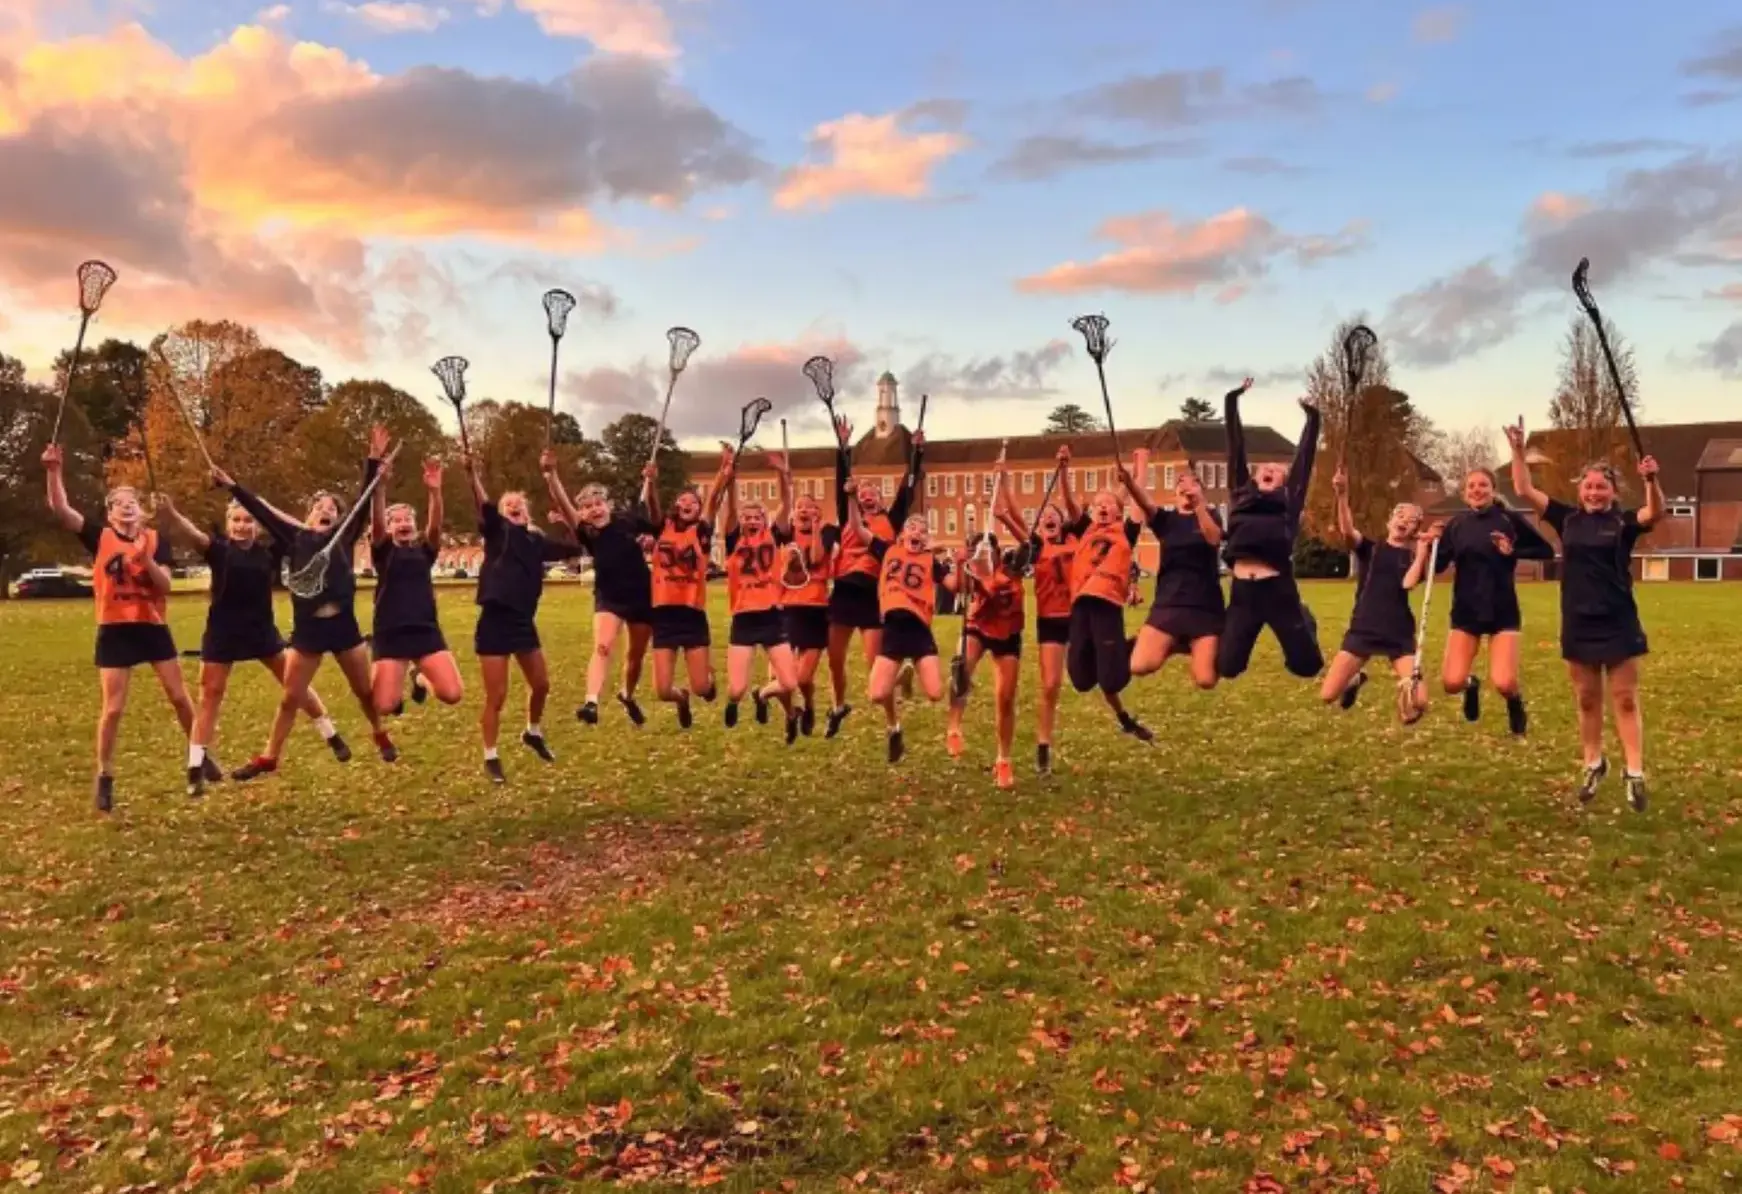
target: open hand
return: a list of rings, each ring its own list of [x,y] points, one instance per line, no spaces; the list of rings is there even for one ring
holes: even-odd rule
[[[390,443],[390,434],[387,428],[381,424],[376,424],[371,427],[369,442],[369,456],[373,459],[380,460],[385,457]]]
[[[424,460],[422,472],[422,477],[425,487],[429,489],[439,489],[442,483],[443,471],[442,462],[437,458],[431,457]]]
[[[235,485],[232,477],[221,468],[213,467],[209,474],[211,482],[214,488],[229,489]]]
[[[41,460],[46,469],[51,472],[59,471],[64,466],[64,451],[61,445],[57,443],[49,443],[42,453]]]
[[[1339,465],[1332,477],[1332,487],[1334,492],[1339,495],[1345,495],[1348,490],[1348,475],[1345,467]]]
[[[1509,424],[1503,429],[1509,444],[1515,452],[1521,452],[1525,444],[1525,429],[1522,417],[1516,425]]]
[[[1640,460],[1638,466],[1639,475],[1649,483],[1659,475],[1659,465],[1654,456],[1647,455]]]
[[[1502,532],[1496,531],[1490,533],[1490,540],[1498,552],[1505,557],[1510,557],[1513,553],[1514,545],[1512,537]]]

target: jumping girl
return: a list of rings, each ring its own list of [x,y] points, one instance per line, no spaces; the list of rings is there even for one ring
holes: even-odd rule
[[[923,473],[924,433],[913,433],[913,461],[892,505],[886,511],[880,482],[871,478],[849,485],[851,462],[851,425],[845,418],[836,418],[838,447],[836,475],[837,523],[843,528],[835,564],[835,583],[829,599],[829,660],[834,701],[827,718],[826,737],[835,737],[851,708],[846,702],[847,680],[847,652],[854,632],[859,633],[868,667],[879,657],[882,622],[879,607],[879,568],[869,549],[870,540],[877,537],[892,544],[896,539],[896,527],[904,524]],[[864,533],[855,532],[851,510],[857,510]]]
[[[1218,515],[1205,501],[1200,480],[1189,465],[1176,476],[1174,510],[1158,508],[1139,482],[1132,480],[1127,487],[1133,502],[1144,512],[1149,527],[1162,547],[1151,609],[1131,651],[1130,668],[1134,677],[1155,674],[1174,655],[1188,655],[1192,682],[1203,691],[1214,688],[1218,681],[1216,658],[1226,615],[1217,557],[1224,533]]]
[[[882,617],[877,654],[870,667],[868,698],[885,709],[888,762],[897,764],[906,752],[895,692],[903,664],[912,664],[925,698],[934,704],[944,698],[944,682],[932,629],[939,583],[954,591],[966,557],[953,572],[932,553],[925,518],[916,515],[905,519],[899,539],[891,540],[872,534],[863,505],[856,501],[848,504],[848,532],[867,544],[867,552],[878,565],[878,602]]]
[[[652,570],[652,642],[656,693],[660,700],[675,704],[680,729],[692,727],[691,695],[712,703],[717,691],[709,649],[711,640],[707,610],[707,568],[713,540],[713,520],[725,491],[734,460],[729,446],[723,450],[720,467],[714,479],[705,505],[693,486],[679,491],[668,517],[651,486],[645,491],[651,520],[657,529]],[[690,685],[682,689],[675,685],[676,659],[682,652]]]
[[[1029,528],[1018,513],[1007,482],[999,517],[1019,542],[1027,543],[1025,564],[1033,571],[1036,612],[1036,640],[1041,687],[1037,717],[1036,771],[1043,776],[1050,774],[1052,745],[1058,705],[1063,686],[1071,617],[1070,571],[1078,539],[1069,529],[1076,519],[1049,500],[1037,514],[1035,527]],[[1054,489],[1060,500],[1074,510],[1068,477],[1071,452],[1067,445],[1058,448]]]
[[[1135,544],[1144,524],[1124,517],[1122,501],[1109,489],[1093,496],[1087,513],[1078,516],[1072,530],[1080,537],[1071,564],[1070,578],[1072,598],[1066,669],[1074,690],[1082,694],[1098,686],[1123,732],[1151,745],[1155,735],[1124,708],[1120,695],[1130,683],[1132,646],[1124,631],[1124,611],[1131,584],[1131,568]],[[1122,461],[1117,473],[1128,494],[1135,494],[1136,483]],[[1066,490],[1067,510],[1071,500]]]
[[[1644,812],[1648,797],[1643,771],[1643,729],[1638,693],[1639,660],[1649,649],[1632,590],[1631,554],[1634,544],[1656,524],[1665,509],[1655,457],[1645,456],[1637,466],[1646,491],[1646,504],[1637,511],[1619,508],[1617,474],[1605,463],[1588,464],[1580,476],[1577,507],[1552,499],[1534,486],[1526,458],[1523,422],[1505,429],[1512,451],[1512,474],[1515,491],[1543,516],[1561,540],[1563,567],[1561,586],[1561,647],[1577,700],[1584,769],[1578,793],[1581,802],[1590,802],[1609,767],[1603,752],[1603,694],[1607,688],[1625,760],[1624,782],[1632,809]]]
[[[135,490],[125,485],[108,491],[103,518],[84,514],[70,507],[64,484],[62,448],[51,443],[43,452],[48,507],[61,526],[74,534],[93,556],[93,588],[98,626],[95,653],[103,701],[98,725],[93,799],[96,810],[107,814],[113,808],[113,756],[134,666],[150,665],[186,734],[192,731],[194,715],[165,615],[171,585],[169,544],[158,532],[144,525],[144,514]]]
[[[1288,672],[1302,678],[1315,677],[1324,666],[1314,618],[1302,601],[1293,572],[1293,552],[1318,444],[1320,413],[1308,398],[1299,401],[1307,416],[1291,467],[1270,463],[1249,467],[1238,401],[1253,383],[1249,380],[1225,396],[1226,424],[1232,494],[1223,554],[1234,574],[1224,634],[1219,643],[1217,669],[1221,678],[1234,678],[1245,672],[1260,633],[1267,625],[1280,642]]]
[[[571,503],[558,475],[556,454],[548,449],[541,456],[541,468],[553,503],[593,561],[594,588],[593,651],[588,667],[586,699],[576,712],[580,722],[595,726],[599,719],[599,698],[608,677],[612,651],[620,633],[627,631],[623,676],[616,698],[637,728],[647,720],[634,696],[652,633],[651,572],[640,540],[654,529],[645,515],[657,472],[651,464],[644,469],[640,508],[625,512],[614,511],[604,486],[588,484]]]
[[[1350,710],[1367,679],[1364,667],[1369,659],[1379,655],[1389,660],[1400,682],[1411,681],[1416,644],[1416,625],[1408,593],[1425,578],[1430,547],[1440,528],[1421,535],[1422,508],[1408,502],[1397,505],[1389,515],[1386,541],[1380,544],[1364,536],[1355,526],[1349,503],[1346,471],[1339,466],[1331,481],[1337,498],[1339,530],[1356,557],[1358,575],[1356,599],[1348,631],[1322,682],[1321,699]],[[1399,710],[1404,725],[1414,724],[1425,712],[1428,703],[1425,685],[1416,682],[1411,688],[1407,714]]]
[[[285,644],[276,626],[273,605],[273,581],[282,572],[283,550],[261,537],[256,519],[234,499],[227,506],[223,533],[209,535],[180,513],[167,495],[158,495],[159,513],[169,520],[168,528],[200,552],[210,568],[210,601],[200,651],[200,699],[190,740],[187,767],[187,790],[190,797],[202,796],[205,783],[222,780],[222,771],[209,754],[233,665],[257,660],[283,685],[288,665]],[[341,764],[350,760],[351,753],[311,685],[301,707]]]
[[[532,525],[525,493],[507,490],[497,502],[491,502],[476,463],[469,455],[461,458],[471,483],[484,550],[475,599],[480,611],[473,642],[485,686],[480,722],[486,775],[497,785],[507,782],[498,752],[501,715],[506,702],[511,658],[528,684],[527,723],[520,740],[545,763],[555,762],[542,731],[542,719],[550,688],[549,671],[535,623],[547,565],[583,555],[584,548],[576,541],[542,534]]]
[[[821,507],[814,497],[800,496],[793,504],[791,539],[783,550],[781,605],[784,637],[793,655],[796,686],[802,700],[798,714],[800,731],[808,737],[813,733],[815,721],[815,676],[829,640],[829,562],[840,540],[840,528],[823,524]],[[760,695],[763,702],[777,697],[780,684],[777,676],[764,685]],[[789,574],[806,578],[795,587],[785,579]]]
[[[1014,734],[1025,612],[1025,599],[1022,575],[1028,552],[1000,553],[997,538],[988,527],[955,572],[967,604],[964,667],[970,680],[982,658],[990,654],[994,671],[994,699],[997,752],[993,770],[995,784],[1003,790],[1015,787],[1010,755]],[[950,703],[945,743],[951,758],[959,758],[965,748],[962,727],[968,696],[964,694]],[[993,494],[1003,497],[1007,478],[1006,458],[1000,451]],[[976,567],[977,561],[990,558],[986,567]]]
[[[414,666],[439,701],[456,706],[463,698],[463,684],[456,661],[440,629],[432,572],[440,550],[444,509],[442,490],[443,467],[438,459],[424,461],[422,479],[428,495],[426,523],[420,536],[413,507],[406,503],[387,504],[384,485],[376,487],[372,502],[372,560],[377,574],[372,635],[374,700],[379,713],[390,713],[400,701],[408,669]]]
[[[1442,682],[1447,694],[1462,694],[1464,717],[1474,723],[1480,716],[1480,680],[1471,673],[1483,639],[1488,639],[1489,680],[1506,701],[1510,731],[1522,736],[1528,729],[1528,717],[1519,684],[1519,652],[1521,613],[1514,577],[1518,560],[1554,558],[1553,548],[1526,519],[1506,507],[1497,496],[1494,472],[1479,467],[1468,472],[1462,487],[1467,509],[1447,521],[1440,538],[1438,569],[1454,568],[1449,634],[1443,659]]]
[[[728,729],[737,726],[740,703],[748,692],[753,697],[757,723],[767,724],[769,699],[778,700],[786,712],[785,741],[790,746],[799,733],[799,722],[791,696],[798,683],[792,650],[786,640],[780,604],[779,559],[783,547],[793,540],[785,512],[791,508],[792,487],[789,464],[784,454],[768,454],[779,479],[783,505],[771,524],[767,509],[754,500],[739,508],[732,475],[725,477],[724,520],[727,580],[731,618],[728,655],[728,690],[723,722]],[[755,653],[764,651],[773,680],[764,688],[752,691],[751,682]]]
[[[330,556],[322,590],[312,598],[292,597],[293,624],[282,693],[265,752],[234,772],[232,778],[240,782],[275,772],[297,713],[306,707],[313,679],[325,655],[333,655],[371,727],[374,742],[384,762],[394,762],[399,754],[386,730],[372,691],[368,654],[354,611],[356,584],[353,566],[356,541],[364,529],[361,518],[351,520]],[[341,507],[334,494],[316,493],[303,522],[293,519],[242,487],[221,470],[213,470],[213,482],[226,489],[283,550],[293,571],[306,565],[332,541],[341,521]],[[378,474],[390,445],[385,427],[372,428],[364,479],[365,486]]]

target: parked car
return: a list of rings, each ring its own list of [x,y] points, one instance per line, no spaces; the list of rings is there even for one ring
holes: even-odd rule
[[[15,590],[17,598],[71,598],[92,596],[93,590],[89,582],[62,569],[54,568],[43,568],[29,571],[18,580]]]

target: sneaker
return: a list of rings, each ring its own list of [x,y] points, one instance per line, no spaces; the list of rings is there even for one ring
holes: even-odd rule
[[[588,700],[576,712],[577,719],[583,723],[590,725],[597,725],[599,721],[599,710],[596,701]]]
[[[93,799],[94,807],[97,812],[106,814],[112,811],[113,803],[114,781],[111,775],[100,775],[95,778],[93,793]]]
[[[825,738],[833,738],[837,736],[844,721],[853,709],[850,705],[843,705],[838,708],[831,708],[826,716],[826,725]]]
[[[278,768],[278,760],[265,756],[257,756],[248,763],[234,771],[231,776],[232,780],[239,783],[248,781],[262,775],[274,774]]]
[[[718,694],[718,690],[717,683],[710,679],[709,687],[704,691],[699,690],[694,694],[705,702],[710,704],[714,702]]]
[[[1624,781],[1627,791],[1628,802],[1633,811],[1642,813],[1647,810],[1648,796],[1645,778],[1642,774],[1630,774],[1624,775]]]
[[[1608,772],[1608,764],[1606,758],[1601,757],[1595,764],[1586,764],[1578,791],[1578,797],[1581,803],[1589,803],[1595,796],[1599,785]]]
[[[187,770],[186,796],[191,800],[197,800],[203,797],[204,793],[205,775],[203,766],[189,766]]]
[[[402,717],[404,712],[405,704],[403,700],[399,700],[391,709],[387,715],[396,718]]]
[[[1155,740],[1154,733],[1128,713],[1119,714],[1119,724],[1122,732],[1131,736],[1145,744],[1153,744]]]
[[[815,711],[814,706],[805,703],[800,713],[800,728],[804,736],[809,737],[813,735],[815,724]]]
[[[953,728],[946,732],[946,749],[951,758],[956,759],[960,758],[964,750],[964,738],[961,730]]]
[[[546,763],[554,763],[554,756],[541,734],[536,734],[526,729],[521,735],[521,742]]]
[[[634,726],[640,727],[645,724],[646,716],[633,696],[620,691],[617,695],[617,699],[624,709]]]
[[[225,777],[224,771],[209,753],[203,757],[201,768],[203,779],[209,783],[222,783]]]
[[[1524,736],[1528,729],[1528,716],[1525,704],[1520,694],[1506,697],[1508,720],[1510,732],[1516,736]]]
[[[421,677],[413,680],[411,691],[411,696],[413,701],[420,706],[426,702],[429,694],[429,688],[422,682]]]
[[[784,742],[788,746],[793,745],[800,731],[800,718],[797,714],[786,717],[785,724]]]
[[[1344,690],[1339,700],[1340,708],[1345,711],[1352,709],[1356,703],[1361,690],[1368,681],[1365,671],[1358,673]]]
[[[729,701],[724,705],[723,721],[726,728],[731,729],[736,727],[739,719],[739,701]]]
[[[342,737],[336,733],[326,741],[336,760],[341,764],[350,762],[352,758],[351,749]],[[236,775],[240,779],[240,771]]]
[[[1015,785],[1013,768],[1009,759],[999,759],[995,761],[993,772],[995,785],[1000,789],[1005,790],[1013,789]]]
[[[486,758],[484,762],[484,771],[493,784],[500,785],[507,783],[506,777],[500,758]]]
[[[383,762],[390,763],[396,762],[399,757],[399,752],[387,733],[384,731],[373,734],[373,738]]]
[[[887,737],[887,752],[888,762],[892,765],[899,763],[905,754],[904,733],[899,727],[889,731]]]
[[[1051,774],[1052,768],[1050,744],[1039,743],[1036,749],[1036,770],[1038,775],[1047,776]]]
[[[693,718],[690,695],[687,691],[682,691],[676,703],[678,723],[681,729],[689,730],[693,723]]]
[[[761,725],[769,725],[770,717],[770,702],[759,692],[753,692],[752,697],[756,722]]]
[[[1471,675],[1467,680],[1463,692],[1463,715],[1467,722],[1476,722],[1480,715],[1480,690],[1481,684],[1479,678]]]

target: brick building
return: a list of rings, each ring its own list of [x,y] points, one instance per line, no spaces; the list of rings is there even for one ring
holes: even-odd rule
[[[955,548],[978,529],[990,506],[1000,439],[928,440],[925,449],[925,479],[914,509],[926,515],[936,545]],[[1197,423],[1173,420],[1148,431],[1121,431],[1119,444],[1130,462],[1140,450],[1148,453],[1144,483],[1160,504],[1168,504],[1178,472],[1195,467],[1211,503],[1226,509],[1229,481],[1224,427],[1219,423]],[[1072,451],[1071,482],[1078,501],[1115,484],[1111,441],[1105,432],[1079,435],[1011,435],[1007,442],[1007,465],[1014,498],[1031,526],[1040,507],[1060,447],[1068,444]],[[852,448],[853,475],[880,480],[886,498],[892,500],[905,474],[912,442],[911,433],[901,422],[897,380],[887,372],[879,380],[875,421]],[[834,522],[836,451],[831,447],[793,448],[791,464],[796,496],[813,496],[824,505],[826,521]],[[1246,425],[1249,461],[1289,463],[1293,458],[1294,443],[1269,427]],[[754,452],[736,478],[740,499],[756,498],[771,504],[778,500],[778,481]],[[690,481],[704,489],[718,470],[720,453],[689,453]],[[1158,544],[1147,534],[1138,544],[1139,566],[1152,572],[1158,561]]]

